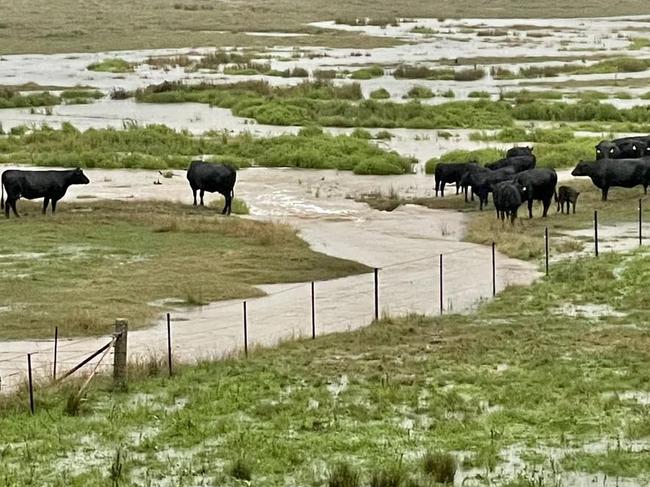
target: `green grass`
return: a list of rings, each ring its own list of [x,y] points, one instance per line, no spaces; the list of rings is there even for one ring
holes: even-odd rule
[[[612,399],[612,395],[648,389],[648,347],[648,297],[644,283],[649,279],[650,256],[646,251],[625,255],[608,254],[552,266],[550,275],[529,288],[513,287],[469,314],[430,318],[412,316],[400,319],[387,318],[363,330],[286,343],[273,350],[254,350],[249,357],[177,367],[175,376],[142,378],[142,369],[134,369],[128,392],[116,393],[101,378],[92,385],[80,417],[70,417],[63,412],[69,387],[36,390],[37,416],[29,417],[25,393],[3,400],[0,426],[6,446],[0,461],[4,480],[11,485],[27,484],[32,477],[56,485],[78,486],[101,483],[108,473],[120,471],[120,485],[134,485],[140,476],[194,485],[205,479],[215,485],[242,485],[236,477],[251,477],[252,485],[368,485],[398,459],[407,485],[432,485],[432,472],[448,477],[450,463],[460,465],[457,452],[464,452],[463,468],[473,467],[491,478],[490,485],[547,485],[523,483],[533,469],[551,471],[548,457],[560,455],[551,473],[561,486],[563,472],[604,470],[610,476],[629,475],[642,484],[648,477],[643,455],[611,452],[605,456],[586,455],[589,445],[601,440],[623,445],[646,434],[634,426],[647,423],[647,410],[634,402]],[[525,469],[514,471],[512,479],[493,477],[489,467],[503,463],[509,447],[525,459]],[[565,305],[608,305],[626,316],[576,316],[562,312]],[[348,383],[337,395],[330,392],[332,384]],[[400,426],[407,418],[413,422],[409,431]],[[450,452],[428,456],[424,452]]]
[[[0,109],[5,108],[18,108],[35,107],[56,105],[61,103],[61,98],[46,92],[22,95],[15,90],[7,88],[0,88]]]
[[[457,70],[449,69],[435,69],[424,66],[401,65],[392,73],[396,79],[417,79],[440,80],[471,81],[482,79],[485,75],[485,71],[479,68],[475,69],[469,68]]]
[[[386,89],[382,88],[378,88],[378,89],[372,91],[369,95],[371,99],[388,99],[390,98],[390,94]]]
[[[134,65],[120,58],[112,58],[110,59],[106,59],[100,62],[94,63],[87,66],[87,69],[91,71],[103,72],[116,73],[125,73],[134,71]]]
[[[348,170],[363,174],[401,174],[410,172],[414,160],[382,149],[366,140],[342,135],[336,136],[325,134],[320,130],[304,131],[299,135],[285,135],[268,138],[257,138],[247,134],[232,136],[224,132],[213,132],[201,137],[196,137],[185,131],[176,131],[161,125],[152,125],[147,127],[129,126],[125,130],[105,129],[90,129],[81,133],[68,123],[60,131],[47,127],[30,130],[15,130],[20,134],[0,139],[0,162],[16,164],[33,164],[44,166],[162,169],[185,169],[193,157],[199,154],[211,154],[214,161],[227,163],[236,167],[247,167],[253,165],[272,167],[293,167]]]
[[[190,303],[205,303],[217,300],[255,296],[261,293],[252,286],[260,283],[300,281],[304,279],[325,279],[362,271],[364,266],[314,253],[288,226],[221,217],[219,211],[163,202],[92,202],[80,201],[64,201],[55,218],[40,215],[38,204],[20,201],[24,219],[8,219],[0,236],[0,260],[5,271],[3,303],[12,309],[1,314],[3,324],[0,335],[3,339],[48,336],[55,325],[67,336],[107,333],[115,317],[127,316],[135,327],[144,326],[164,310],[147,304],[154,301],[169,298]],[[281,258],[287,251],[293,256],[290,260]],[[75,299],[83,288],[83,300]],[[242,211],[241,203],[235,205],[235,210]],[[216,198],[208,194],[207,203]],[[222,208],[220,200],[215,206]]]
[[[367,80],[384,76],[384,72],[383,67],[376,65],[365,68],[362,68],[351,73],[350,78],[356,80]]]
[[[645,37],[636,37],[630,39],[630,44],[629,49],[634,50],[640,50],[645,48],[650,47],[650,39]]]
[[[422,86],[414,86],[408,91],[406,96],[409,98],[419,99],[422,98],[431,98],[435,96],[432,90],[426,87]]]

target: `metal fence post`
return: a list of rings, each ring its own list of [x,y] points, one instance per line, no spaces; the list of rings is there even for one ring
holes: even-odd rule
[[[114,327],[115,338],[114,347],[114,385],[118,388],[125,388],[127,379],[127,350],[128,328],[128,321],[124,319],[116,319]]]
[[[549,274],[549,240],[548,227],[545,227],[545,232],[544,236],[545,242],[545,266],[546,276],[550,275]]]
[[[245,300],[243,303],[243,325],[244,343],[244,347],[245,355],[247,358],[248,354],[248,339],[247,318],[247,303]]]
[[[638,233],[639,241],[639,246],[642,246],[643,244],[642,228],[643,216],[642,199],[639,199],[638,208],[638,229],[639,235]]]
[[[443,302],[444,298],[443,279],[443,254],[439,254],[439,298],[440,314],[442,315],[444,311],[444,306]]]
[[[171,317],[169,312],[166,316],[167,318],[167,342],[168,364],[169,376],[171,377],[173,373],[172,356],[172,349],[171,326]]]
[[[595,252],[595,256],[598,257],[599,255],[598,231],[598,212],[596,209],[594,212],[594,238]]]
[[[57,365],[58,343],[58,327],[59,326],[55,327],[54,341],[53,360],[53,378],[54,382],[56,379],[57,369]]]
[[[312,339],[316,339],[316,332],[315,309],[315,284],[312,280],[311,285],[311,317],[312,335]]]
[[[35,413],[34,395],[33,390],[33,379],[32,370],[31,353],[27,354],[28,368],[28,376],[29,398],[29,405],[31,414],[34,415]]]
[[[374,317],[375,321],[379,321],[379,290],[378,275],[379,269],[375,267],[374,272]]]
[[[492,292],[494,298],[496,295],[496,257],[495,246],[495,242],[493,242],[492,245]]]

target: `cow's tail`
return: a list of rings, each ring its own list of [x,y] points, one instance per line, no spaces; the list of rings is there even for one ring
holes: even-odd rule
[[[558,187],[554,188],[554,198],[556,203],[557,203],[559,199],[558,196],[557,188]]]
[[[1,194],[0,199],[0,209],[4,209],[4,182],[2,181],[0,181],[0,190]]]

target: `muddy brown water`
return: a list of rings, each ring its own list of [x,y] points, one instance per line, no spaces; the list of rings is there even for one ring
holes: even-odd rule
[[[338,257],[356,260],[372,267],[380,267],[379,290],[381,314],[395,315],[411,313],[439,314],[439,254],[444,254],[444,312],[464,312],[492,294],[490,247],[461,242],[467,217],[459,212],[438,211],[408,205],[389,213],[376,211],[347,197],[360,192],[393,189],[404,195],[431,195],[432,178],[421,175],[386,177],[359,177],[345,172],[284,169],[252,168],[238,172],[237,196],[249,203],[252,218],[286,222],[294,226],[313,249]],[[191,361],[201,357],[219,357],[243,346],[242,301],[235,300],[210,304],[199,308],[177,308],[172,311],[174,355],[178,360]],[[249,345],[274,345],[280,340],[311,334],[310,283],[260,285],[266,296],[248,301]],[[191,195],[182,171],[170,179],[161,178],[155,171],[90,169],[86,171],[92,186],[71,187],[66,199],[94,197],[126,200],[124,204],[134,199],[159,199],[191,203]],[[316,283],[316,326],[318,334],[355,329],[370,323],[374,315],[373,282],[371,273]],[[6,388],[20,379],[22,375],[8,376],[25,370],[25,353],[40,352],[32,358],[40,378],[47,374],[52,362],[52,344],[50,340],[21,340],[0,342],[0,360],[16,357],[0,363],[0,375]],[[132,360],[165,352],[166,328],[163,318],[148,328],[129,333],[129,356]],[[538,276],[535,265],[498,254],[496,259],[498,291],[510,284],[529,284]],[[58,357],[67,364],[108,341],[109,337],[64,340]],[[153,185],[159,179],[163,185]]]

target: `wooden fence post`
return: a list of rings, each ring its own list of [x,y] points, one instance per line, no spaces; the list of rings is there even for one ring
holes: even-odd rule
[[[127,373],[127,349],[128,327],[128,321],[124,319],[117,319],[115,322],[115,327],[114,332],[116,337],[114,345],[114,385],[118,388],[122,389],[126,387]]]

